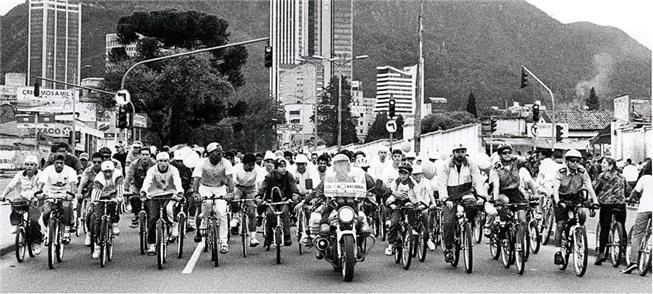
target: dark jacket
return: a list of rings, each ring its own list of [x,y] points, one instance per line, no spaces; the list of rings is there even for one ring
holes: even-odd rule
[[[178,169],[182,184],[183,190],[187,191],[191,188],[192,180],[192,170],[184,165],[183,162],[175,161],[173,161],[172,164],[174,166]]]
[[[275,171],[271,171],[265,178],[260,188],[257,196],[265,200],[270,200],[270,198],[272,202],[279,202],[285,199],[290,199],[294,193],[298,195],[299,191],[295,183],[294,178],[290,172],[287,172],[283,175]],[[271,199],[271,192],[273,187],[278,187],[282,194],[283,199],[281,198],[275,193]]]

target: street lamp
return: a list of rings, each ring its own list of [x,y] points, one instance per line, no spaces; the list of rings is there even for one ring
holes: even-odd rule
[[[338,129],[337,146],[337,150],[340,151],[342,143],[342,82],[342,74],[338,74]],[[345,54],[338,57],[328,58],[319,55],[315,55],[312,57],[326,61],[330,62],[339,61],[334,64],[339,67],[344,67],[347,63],[351,62],[355,59],[365,59],[369,57],[368,55],[360,55],[353,58],[346,58]]]

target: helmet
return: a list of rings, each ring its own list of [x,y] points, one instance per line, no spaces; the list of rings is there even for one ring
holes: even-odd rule
[[[362,158],[358,158],[356,161],[356,166],[363,168],[364,167],[369,167],[369,164],[367,158],[363,157]]]
[[[221,149],[221,148],[220,144],[216,142],[211,142],[213,143],[208,144],[206,149],[207,153],[210,153],[219,148]]]
[[[32,163],[38,165],[38,161],[36,157],[37,156],[31,155],[27,155],[24,160],[24,164],[28,163]]]
[[[112,152],[111,151],[108,147],[103,147],[99,149],[98,152],[104,155],[108,154],[110,156]]]
[[[423,172],[423,170],[421,166],[419,165],[415,165],[413,168],[412,174],[414,175],[418,174],[422,174]]]
[[[349,157],[346,155],[342,154],[338,154],[334,156],[332,161],[335,163],[336,162],[340,161],[344,161],[349,162]]]
[[[512,151],[513,151],[513,149],[511,145],[506,143],[503,144],[502,144],[497,148],[497,152],[500,154],[504,150],[508,149]]]
[[[409,174],[412,173],[413,169],[412,165],[408,162],[403,162],[398,166],[399,171],[404,170],[408,172]]]
[[[115,167],[115,164],[111,161],[106,161],[101,164],[101,170],[104,171],[109,170],[113,171]]]
[[[462,144],[454,144],[453,149],[452,147],[452,152],[454,152],[458,150],[466,150],[467,148]]]
[[[308,164],[309,161],[306,155],[302,154],[298,154],[296,157],[294,162],[297,164],[303,163],[304,164]]]
[[[564,157],[565,159],[570,158],[577,158],[581,159],[582,157],[581,153],[577,150],[575,149],[571,149],[566,152]]]

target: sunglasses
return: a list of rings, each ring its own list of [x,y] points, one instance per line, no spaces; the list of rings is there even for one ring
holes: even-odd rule
[[[573,163],[578,163],[581,161],[578,159],[571,159],[569,160],[568,161],[568,162]]]
[[[95,160],[91,162],[94,164],[101,164],[102,162],[103,161],[98,161],[100,160],[96,161]]]
[[[512,152],[510,151],[505,151],[507,152],[503,152],[500,154],[505,155],[512,154]]]

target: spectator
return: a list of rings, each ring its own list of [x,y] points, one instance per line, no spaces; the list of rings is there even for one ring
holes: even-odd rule
[[[120,162],[122,167],[123,167],[123,177],[125,176],[125,172],[127,169],[126,162],[127,154],[123,145],[119,143],[115,146],[116,152],[113,156],[113,160],[114,159]]]

